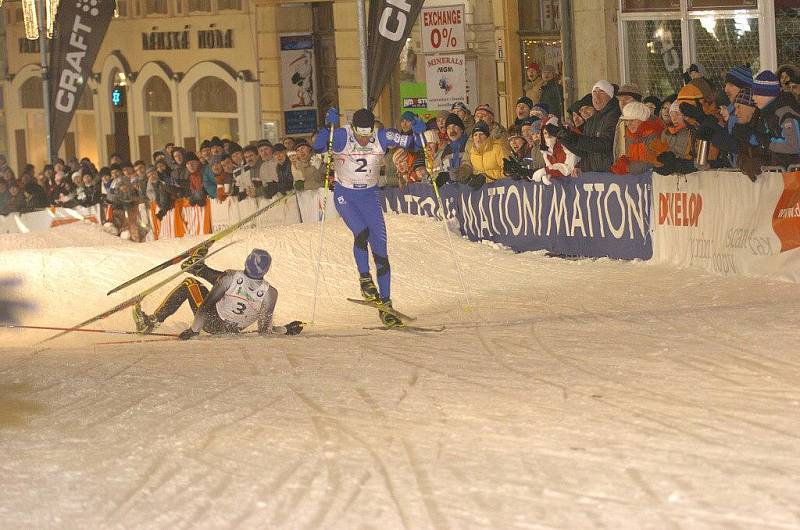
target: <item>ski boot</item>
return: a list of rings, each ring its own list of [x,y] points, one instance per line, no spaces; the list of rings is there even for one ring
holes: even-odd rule
[[[159,323],[154,315],[147,315],[142,309],[140,304],[136,304],[133,308],[133,316],[135,323],[137,332],[143,334],[150,334]]]
[[[369,273],[363,273],[359,279],[361,292],[364,299],[369,302],[376,302],[380,301],[380,295],[378,290]]]
[[[205,258],[209,251],[209,246],[201,246],[194,250],[192,254],[186,259],[182,262],[180,266],[183,271],[188,270],[192,268],[199,260]]]
[[[394,315],[385,311],[379,310],[379,316],[384,326],[389,329],[404,328],[405,324],[401,319]],[[391,300],[387,298],[387,299],[380,300],[380,304],[389,308],[392,308],[392,304]]]

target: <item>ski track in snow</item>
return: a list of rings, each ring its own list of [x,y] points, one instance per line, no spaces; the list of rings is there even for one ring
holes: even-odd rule
[[[459,282],[441,225],[425,218],[387,217],[395,305],[425,326],[446,325],[445,332],[420,334],[363,330],[378,323],[376,312],[345,301],[358,293],[349,233],[338,219],[327,226],[316,325],[301,337],[256,337],[102,345],[115,336],[76,333],[34,348],[49,332],[0,329],[0,528],[548,529],[553,528],[708,529],[800,529],[800,364],[795,316],[800,308],[800,286],[756,278],[728,278],[652,265],[604,260],[566,261],[455,240],[474,310],[462,312]],[[93,227],[75,223],[44,234],[0,236],[0,276],[14,275],[25,281],[19,295],[36,304],[36,312],[21,316],[24,324],[65,326],[84,320],[171,273],[171,269],[108,298],[105,291],[197,241],[164,241],[135,246],[97,232]],[[274,258],[269,278],[280,291],[276,322],[310,318],[319,227],[299,225],[238,231],[231,239],[242,241],[209,261],[214,268],[236,268],[253,246],[269,248]],[[187,326],[192,315],[185,307],[159,330],[176,333]],[[130,313],[125,311],[97,324],[108,329],[132,329]],[[169,287],[145,299],[144,309],[152,312]]]

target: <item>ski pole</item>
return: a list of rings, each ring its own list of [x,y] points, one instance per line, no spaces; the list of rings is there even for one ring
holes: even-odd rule
[[[465,305],[461,308],[466,312],[472,311],[472,309],[466,285],[455,250],[452,239],[452,235],[447,222],[448,215],[435,178],[433,174],[433,159],[427,148],[428,143],[426,137],[427,131],[421,135],[423,147],[423,151],[425,155],[426,163],[432,186],[438,202],[439,207],[442,213],[442,221],[447,237],[450,251],[454,261],[456,270],[465,300]]]
[[[333,154],[333,147],[334,125],[332,122],[329,128],[329,136],[327,150],[327,157],[324,178],[324,187],[322,205],[322,214],[320,232],[320,238],[318,248],[317,267],[316,265],[314,291],[312,307],[312,314],[309,324],[313,325],[315,321],[321,265],[324,240],[325,222],[327,215],[327,201],[330,190],[328,181],[331,169]]]
[[[92,328],[86,328],[74,329],[65,327],[47,326],[23,325],[0,325],[0,328],[11,329],[43,330],[56,331],[66,331],[70,330],[78,332],[112,334],[129,335],[143,335],[140,333],[135,331],[115,330],[108,330]],[[170,337],[177,337],[177,334],[161,333],[148,333],[147,335],[153,336]]]

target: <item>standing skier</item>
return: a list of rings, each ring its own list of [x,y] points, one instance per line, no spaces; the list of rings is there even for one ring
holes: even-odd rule
[[[360,276],[361,295],[367,300],[392,309],[390,287],[390,266],[388,257],[386,229],[379,196],[378,181],[382,159],[389,148],[413,149],[414,137],[392,129],[375,129],[375,116],[367,109],[361,109],[355,112],[350,126],[333,129],[332,147],[335,165],[335,178],[334,197],[336,209],[354,235],[354,256]],[[313,148],[320,153],[327,151],[330,137],[330,129],[321,129]],[[379,315],[384,325],[391,328],[404,326],[402,321],[393,314],[379,310]],[[338,125],[339,117],[337,109],[331,107],[326,114],[326,126]],[[370,249],[375,263],[378,287],[374,283],[370,273],[368,248]],[[411,128],[416,135],[425,132],[425,123],[416,117]]]
[[[259,334],[283,333],[293,336],[301,332],[304,324],[296,320],[283,327],[272,327],[273,314],[279,292],[263,278],[271,264],[271,256],[266,250],[254,249],[246,259],[244,270],[228,270],[223,272],[212,269],[204,263],[195,263],[207,253],[207,248],[201,248],[181,264],[182,269],[209,282],[212,286],[211,290],[194,278],[187,278],[170,293],[151,316],[142,311],[140,304],[136,304],[133,311],[137,332],[148,333],[175,313],[187,299],[195,317],[191,326],[180,334],[180,340],[190,339],[202,330],[212,334],[239,333],[257,321]]]

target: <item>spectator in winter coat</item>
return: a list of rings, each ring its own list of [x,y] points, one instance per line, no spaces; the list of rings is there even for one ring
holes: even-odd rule
[[[205,206],[206,202],[207,194],[205,190],[202,171],[202,163],[194,152],[187,152],[185,157],[186,161],[186,166],[188,178],[188,197],[189,201],[192,206]]]
[[[624,152],[615,152],[616,160],[610,169],[613,173],[621,175],[628,174],[642,174],[658,165],[658,156],[668,150],[668,145],[661,138],[664,126],[660,119],[653,117],[651,110],[643,103],[635,101],[625,106],[620,120],[624,124],[626,129],[624,137]]]
[[[297,154],[291,165],[295,191],[299,191],[320,189],[323,185],[323,174],[325,170],[322,157],[315,155],[311,146],[307,142],[303,141],[295,146]]]
[[[553,179],[559,179],[571,176],[577,176],[576,167],[580,160],[575,154],[568,149],[554,136],[548,132],[548,128],[554,127],[558,127],[559,123],[557,117],[553,116],[547,120],[545,129],[542,130],[542,138],[539,148],[542,153],[545,165],[531,174],[531,179],[535,182],[541,182],[547,185],[551,185]]]
[[[515,114],[516,116],[514,126],[519,130],[522,123],[530,117],[530,113],[534,105],[533,101],[527,96],[522,96],[517,100],[515,108]]]
[[[762,158],[761,148],[755,135],[756,115],[757,111],[756,104],[752,97],[752,91],[748,87],[739,90],[733,102],[735,123],[733,134],[739,145],[734,162],[734,167],[738,167],[741,171],[755,181],[761,172]]]
[[[558,117],[560,121],[563,117],[563,91],[561,85],[557,79],[558,73],[554,65],[545,65],[542,69],[542,78],[544,81],[542,88],[542,94],[539,102],[547,106],[550,114]]]
[[[699,89],[703,96],[701,103],[704,112],[709,115],[713,115],[715,110],[715,91],[713,87],[706,77],[705,69],[700,63],[691,64],[684,77],[688,77],[687,85],[691,85]]]
[[[527,64],[526,71],[525,94],[535,104],[540,102],[542,93],[542,88],[545,82],[541,75],[541,69],[538,63],[532,63]]]
[[[89,174],[85,174],[82,178],[81,186],[78,187],[76,191],[76,200],[79,206],[86,207],[90,207],[100,203],[101,196],[99,184],[95,184],[93,177]]]
[[[472,168],[472,176],[466,181],[469,185],[476,189],[481,187],[486,182],[492,182],[504,177],[503,171],[504,159],[510,157],[510,148],[505,140],[496,140],[491,137],[489,128],[485,122],[478,122],[473,131],[473,144],[469,151],[470,164]]]
[[[278,181],[265,186],[266,194],[266,198],[271,198],[278,193],[285,193],[293,189],[294,185],[291,162],[288,158],[287,149],[281,144],[274,146],[274,158],[277,165],[276,169]]]
[[[759,110],[759,118],[755,128],[756,138],[764,151],[765,161],[770,165],[786,166],[800,163],[800,107],[793,95],[787,92],[781,92],[777,75],[769,70],[764,70],[755,77],[753,85],[753,98]]]
[[[469,167],[468,158],[464,155],[467,142],[465,130],[465,124],[457,114],[451,112],[446,121],[446,128],[449,141],[442,152],[442,170],[437,175],[436,182],[439,187],[443,186],[447,181],[461,181],[472,172]]]
[[[476,124],[480,121],[484,123],[488,126],[490,133],[490,137],[494,140],[500,140],[507,141],[508,137],[508,131],[499,123],[495,121],[495,116],[490,106],[486,104],[478,106],[475,111]]]
[[[8,192],[8,187],[6,182],[4,179],[0,179],[0,215],[7,215],[3,212],[5,212],[6,206],[10,198],[10,194]]]
[[[40,186],[33,182],[30,182],[25,185],[23,196],[24,196],[24,203],[22,212],[30,212],[48,207],[48,201]]]
[[[641,100],[646,105],[647,105],[650,110],[653,117],[659,118],[659,113],[661,106],[661,102],[659,98],[651,95],[646,97]]]
[[[613,160],[613,150],[614,134],[621,111],[614,95],[614,87],[607,81],[598,81],[594,86],[592,92],[592,101],[596,114],[587,119],[584,127],[583,134],[576,134],[564,128],[560,128],[551,124],[547,125],[549,135],[557,137],[567,150],[571,151],[581,158],[581,169],[586,172],[592,171],[605,172],[609,170]]]
[[[587,94],[582,98],[574,103],[573,107],[572,118],[574,132],[578,132],[582,133],[584,124],[595,112],[595,110],[592,104],[592,98],[591,94]]]
[[[451,112],[460,118],[464,125],[463,130],[468,138],[471,134],[471,130],[475,123],[475,120],[467,106],[462,102],[456,102],[451,107]]]
[[[668,145],[668,152],[672,154],[675,158],[682,160],[691,161],[691,137],[684,121],[683,115],[680,111],[678,102],[672,102],[670,109],[670,125],[666,126],[662,135],[662,139]],[[663,155],[659,155],[659,161]],[[670,155],[666,155],[668,160]],[[659,165],[663,165],[663,161]]]
[[[8,193],[8,198],[3,209],[0,213],[2,215],[8,215],[12,213],[19,213],[23,211],[25,207],[25,200],[24,195],[20,191],[19,185],[17,183],[13,183],[9,186]]]
[[[0,154],[0,175],[1,177],[8,168],[9,170],[9,166],[5,155],[1,154]]]

